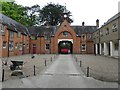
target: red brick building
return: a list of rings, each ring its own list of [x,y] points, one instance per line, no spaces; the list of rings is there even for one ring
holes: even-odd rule
[[[93,49],[92,33],[96,30],[97,27],[95,26],[84,26],[84,22],[82,25],[83,26],[69,26],[71,25],[67,22],[66,18],[61,24],[60,26],[49,26],[33,27],[29,28],[29,32],[30,32],[32,37],[30,41],[31,41],[30,46],[31,44],[31,50],[30,52],[35,54],[35,53],[39,54],[44,53],[42,54],[47,53],[62,53],[61,51],[62,49],[66,49],[68,50],[67,53],[80,54],[80,53],[87,54],[92,54],[94,52]]]
[[[0,19],[1,23],[0,21],[0,31],[1,29],[0,36],[0,42],[1,40],[0,45],[0,57],[7,57],[17,55],[28,54],[29,52],[29,35],[27,31],[27,28],[19,23],[18,23],[10,18],[6,16],[1,14],[2,17]]]
[[[62,53],[81,54],[90,54],[94,53],[92,35],[92,33],[96,31],[97,27],[98,26],[85,26],[83,21],[82,26],[72,26],[68,23],[66,19],[64,19],[60,26],[39,26],[26,28],[26,27],[4,15],[2,15],[0,26],[1,27],[0,40],[3,43],[0,43],[0,57],[7,57],[15,55],[30,54],[28,53],[37,54],[47,54]]]

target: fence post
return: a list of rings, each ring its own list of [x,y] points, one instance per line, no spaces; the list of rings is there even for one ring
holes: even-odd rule
[[[51,58],[51,63],[52,61],[52,56]]]
[[[46,58],[45,60],[45,67],[46,65]]]
[[[82,64],[82,61],[80,61],[80,68]]]
[[[87,67],[87,77],[89,77],[89,67]]]
[[[34,77],[36,75],[35,68],[35,64],[34,67]]]
[[[2,71],[2,83],[4,80],[4,68]]]
[[[76,58],[76,63],[77,61],[77,56]]]

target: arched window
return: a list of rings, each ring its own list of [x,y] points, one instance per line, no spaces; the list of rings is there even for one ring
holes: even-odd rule
[[[64,31],[63,34],[64,37],[67,37],[68,36],[68,32],[66,31]]]

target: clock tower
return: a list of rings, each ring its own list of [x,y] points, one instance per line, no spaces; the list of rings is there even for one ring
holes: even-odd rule
[[[66,8],[66,2],[65,5],[63,15],[63,22],[68,16],[68,12]]]

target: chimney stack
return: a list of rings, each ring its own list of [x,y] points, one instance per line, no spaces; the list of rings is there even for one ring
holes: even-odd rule
[[[99,18],[98,20],[97,18],[96,23],[97,28],[99,28]]]
[[[84,24],[86,23],[82,22],[82,26],[86,25]]]

